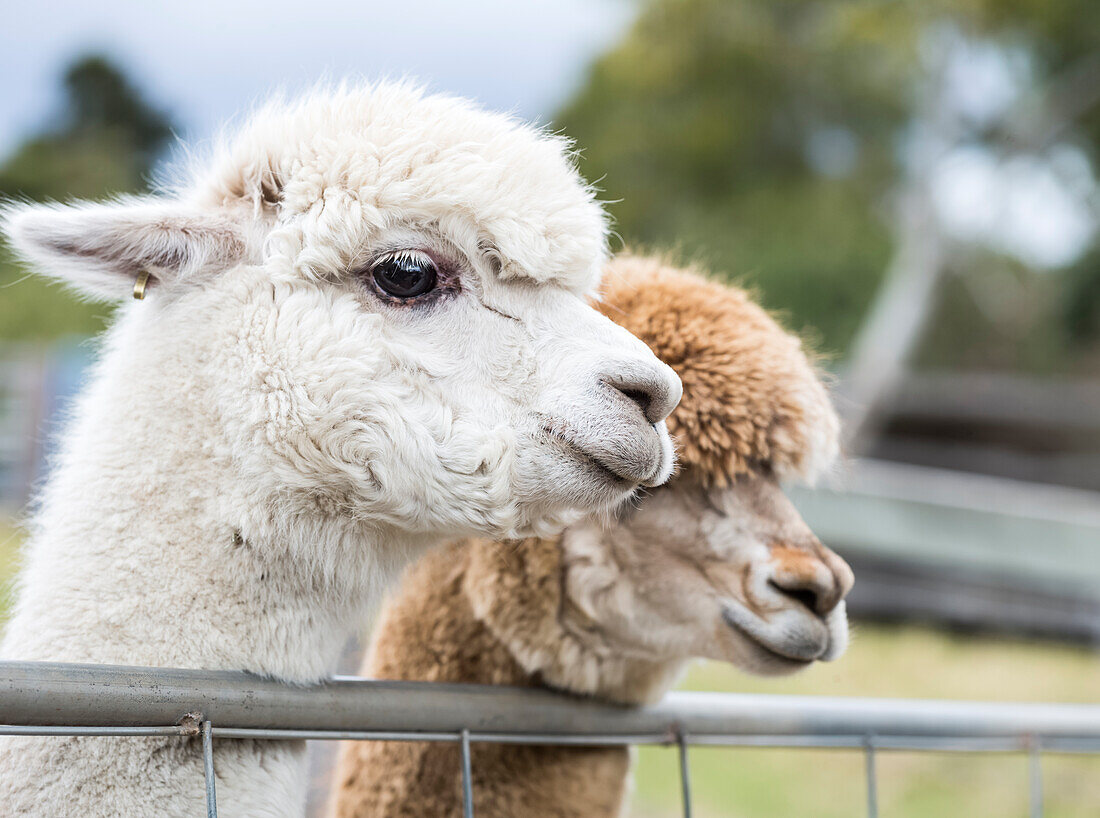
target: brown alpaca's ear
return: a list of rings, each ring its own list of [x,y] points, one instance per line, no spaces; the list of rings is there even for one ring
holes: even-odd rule
[[[149,289],[191,277],[206,269],[222,269],[243,258],[245,250],[244,231],[224,213],[201,212],[185,204],[147,197],[104,203],[10,205],[2,216],[2,227],[15,251],[45,276],[58,279],[85,295],[100,300],[116,300],[130,296],[139,275],[147,272]]]

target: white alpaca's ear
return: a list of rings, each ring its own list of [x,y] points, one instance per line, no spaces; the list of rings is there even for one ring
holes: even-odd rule
[[[40,204],[9,206],[3,216],[3,229],[15,251],[44,275],[58,279],[92,298],[114,300],[131,296],[136,278],[144,271],[149,273],[149,289],[229,266],[244,257],[246,244],[243,227],[222,213],[203,212],[184,204],[152,198],[133,198],[110,203]]]

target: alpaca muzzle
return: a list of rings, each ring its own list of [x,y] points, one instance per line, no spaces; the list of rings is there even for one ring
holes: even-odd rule
[[[681,398],[682,384],[673,370],[654,358],[637,356],[603,357],[597,370],[588,375],[587,385],[557,403],[553,410],[542,415],[542,430],[562,454],[578,463],[590,473],[627,489],[662,485],[671,475],[674,464],[674,448],[664,421]]]
[[[839,657],[847,647],[847,619],[844,599],[854,583],[851,570],[841,558],[814,538],[803,544],[773,543],[769,549],[769,559],[751,569],[745,600],[728,599],[723,608],[723,618],[726,623],[773,654],[798,662],[829,661]]]
[[[550,437],[568,455],[590,470],[603,475],[608,480],[630,486],[659,486],[670,477],[674,464],[673,446],[663,420],[657,423],[648,423],[639,411],[633,410],[619,414],[611,413],[598,421],[580,424],[562,420],[546,424],[544,429]]]

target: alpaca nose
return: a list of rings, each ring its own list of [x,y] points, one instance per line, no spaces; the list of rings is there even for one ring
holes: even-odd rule
[[[773,544],[771,551],[771,569],[770,584],[782,594],[801,603],[818,615],[825,616],[837,607],[850,591],[854,583],[854,575],[846,562],[829,549],[816,541],[808,547],[785,544]]]
[[[682,394],[682,384],[677,374],[668,366],[654,359],[651,363],[633,360],[616,362],[606,367],[598,379],[618,392],[639,407],[646,420],[653,425],[667,418],[679,402]]]

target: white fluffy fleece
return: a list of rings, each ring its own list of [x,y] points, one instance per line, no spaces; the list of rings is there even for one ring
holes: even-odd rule
[[[122,307],[67,431],[34,520],[14,611],[0,653],[10,659],[248,670],[299,684],[328,675],[343,643],[400,568],[430,543],[476,532],[500,537],[559,527],[575,512],[619,504],[641,482],[662,482],[672,465],[663,419],[679,397],[679,381],[641,343],[584,304],[604,260],[605,216],[571,165],[562,141],[460,100],[426,95],[404,84],[323,90],[264,108],[166,195],[97,205],[9,207],[5,225],[15,248],[42,271],[97,297],[128,298],[137,273],[151,271],[148,297]],[[202,814],[203,791],[199,747],[189,740],[35,738],[0,741],[0,814],[51,816],[179,816]],[[304,812],[303,744],[218,741],[215,754],[220,807],[225,816],[295,816]],[[387,298],[372,286],[369,265],[388,252],[413,249],[429,252],[441,264],[440,289],[414,304]],[[620,390],[648,392],[646,414]],[[617,455],[615,475],[595,465]]]

